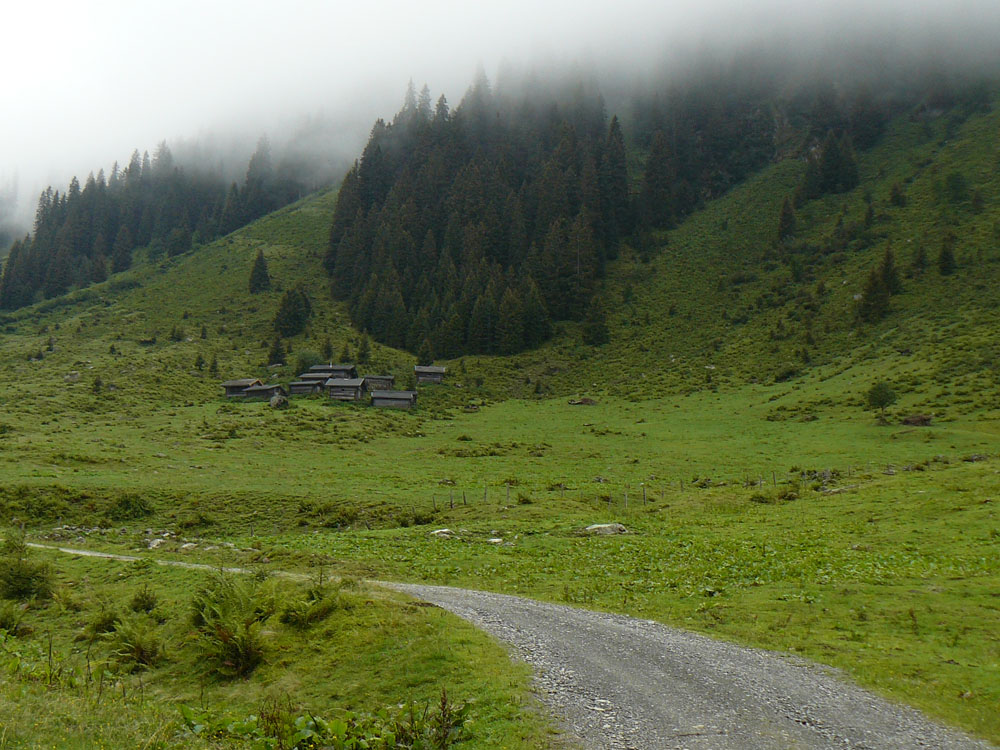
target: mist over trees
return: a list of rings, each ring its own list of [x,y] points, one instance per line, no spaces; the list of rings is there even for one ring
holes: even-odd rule
[[[90,175],[82,187],[75,177],[63,194],[49,187],[39,197],[32,233],[13,242],[0,279],[0,309],[14,309],[107,279],[108,275],[130,269],[136,248],[145,248],[148,259],[182,254],[194,246],[228,233],[303,195],[306,186],[292,177],[278,174],[271,162],[270,145],[263,137],[249,161],[244,181],[227,186],[216,174],[177,165],[166,143],[161,143],[152,156],[134,151],[127,165],[121,170],[116,163],[109,174]]]

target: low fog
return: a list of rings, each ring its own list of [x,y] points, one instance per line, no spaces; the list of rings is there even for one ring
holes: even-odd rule
[[[453,0],[351,4],[304,0],[278,4],[255,0],[181,1],[166,5],[107,0],[78,4],[60,1],[5,9],[6,38],[0,48],[4,80],[4,116],[0,121],[0,234],[13,223],[28,228],[39,190],[50,184],[62,190],[71,177],[126,162],[133,149],[152,151],[164,139],[182,164],[196,164],[237,176],[260,135],[267,134],[278,156],[290,149],[311,154],[318,180],[329,179],[359,153],[374,118],[394,115],[410,80],[457,105],[479,65],[491,78],[581,74],[599,83],[612,110],[617,92],[659,85],[666,79],[695,75],[708,61],[721,64],[753,51],[807,75],[826,75],[832,68],[850,76],[966,68],[1000,61],[1000,11],[995,0],[810,2],[781,0],[619,0],[461,3]]]

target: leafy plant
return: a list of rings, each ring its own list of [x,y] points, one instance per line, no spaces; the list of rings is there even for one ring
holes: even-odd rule
[[[164,658],[164,649],[156,623],[147,614],[132,614],[116,621],[114,631],[105,635],[110,644],[112,658],[122,667],[130,672],[154,666]]]
[[[198,646],[213,671],[224,677],[246,677],[264,660],[266,648],[261,625],[276,611],[276,601],[273,593],[261,583],[221,573],[211,578],[195,595],[192,601],[192,621],[199,631]]]

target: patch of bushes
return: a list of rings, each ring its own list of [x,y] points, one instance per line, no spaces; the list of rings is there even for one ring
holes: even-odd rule
[[[153,510],[147,500],[141,496],[129,493],[121,495],[107,512],[111,520],[118,522],[139,519],[152,514]]]
[[[53,576],[48,564],[31,560],[28,554],[28,549],[22,537],[5,540],[0,557],[0,598],[10,600],[47,599],[51,597],[53,588]]]

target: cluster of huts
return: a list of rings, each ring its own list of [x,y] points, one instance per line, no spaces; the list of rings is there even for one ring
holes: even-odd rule
[[[261,380],[254,378],[245,378],[226,381],[221,384],[228,398],[269,400],[276,396],[294,396],[323,394],[334,400],[360,402],[370,395],[372,407],[410,409],[416,405],[417,395],[416,390],[394,390],[395,375],[371,375],[359,376],[356,366],[352,364],[323,364],[313,366],[295,381],[290,383],[287,390],[281,384],[263,384]],[[414,366],[416,383],[442,383],[447,368],[435,366]]]

